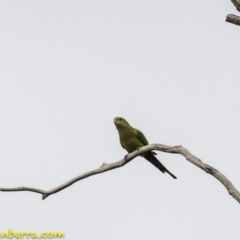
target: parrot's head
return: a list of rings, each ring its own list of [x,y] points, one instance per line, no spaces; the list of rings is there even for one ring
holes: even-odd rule
[[[117,129],[120,129],[125,128],[131,126],[129,124],[124,118],[120,117],[116,117],[115,119],[114,117],[114,123]]]

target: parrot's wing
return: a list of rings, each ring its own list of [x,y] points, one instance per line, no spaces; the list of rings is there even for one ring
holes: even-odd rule
[[[144,145],[148,145],[149,144],[146,138],[143,133],[139,130],[138,129],[134,129],[137,137]],[[152,153],[152,154],[157,155],[157,153],[153,152]]]
[[[134,129],[134,131],[136,135],[136,136],[143,144],[144,145],[148,145],[148,142],[146,138],[143,133],[139,130],[138,129]]]

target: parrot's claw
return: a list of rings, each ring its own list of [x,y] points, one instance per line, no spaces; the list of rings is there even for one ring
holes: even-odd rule
[[[104,163],[99,167],[102,168],[108,165],[106,162],[102,162]]]
[[[124,157],[124,160],[127,160],[128,155],[127,153]]]
[[[138,147],[137,150],[139,152],[141,148],[142,147]]]

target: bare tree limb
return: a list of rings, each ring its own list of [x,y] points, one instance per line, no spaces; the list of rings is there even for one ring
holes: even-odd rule
[[[207,173],[210,174],[221,182],[225,187],[231,196],[237,200],[240,204],[240,194],[230,181],[221,173],[216,169],[204,163],[198,158],[190,153],[188,150],[181,146],[176,146],[172,147],[159,144],[153,144],[142,147],[142,148],[131,153],[125,156],[122,160],[109,164],[105,163],[99,168],[88,172],[78,176],[48,191],[44,191],[44,190],[27,187],[11,188],[0,188],[0,191],[5,191],[9,192],[14,191],[30,191],[42,194],[42,198],[43,200],[49,196],[58,192],[70,186],[76,182],[88,177],[105,172],[121,167],[128,163],[136,157],[141,155],[146,152],[154,150],[170,153],[180,154],[184,156],[188,161],[200,168]]]
[[[233,24],[240,25],[240,17],[232,14],[228,14],[226,20],[226,22],[233,23]]]

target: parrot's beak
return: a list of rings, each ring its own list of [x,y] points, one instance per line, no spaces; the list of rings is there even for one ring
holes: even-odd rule
[[[117,120],[115,118],[113,121],[116,126],[116,124]]]

